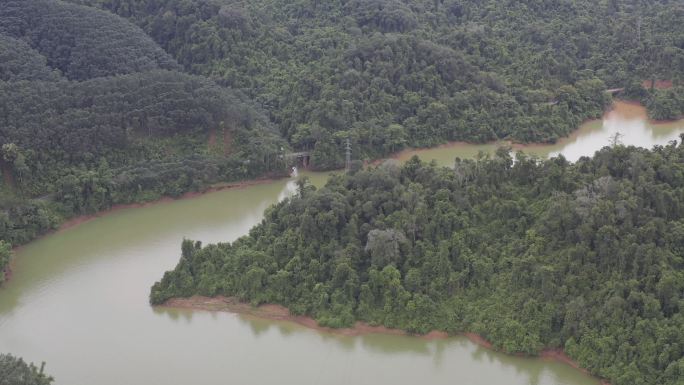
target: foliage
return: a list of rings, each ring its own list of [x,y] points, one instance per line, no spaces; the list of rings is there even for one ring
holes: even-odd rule
[[[11,245],[4,241],[0,240],[0,285],[4,282],[9,265],[11,257],[11,251],[12,253]]]
[[[0,33],[25,41],[47,59],[47,63],[50,67],[58,70],[69,79],[82,80],[97,77],[138,72],[156,69],[177,69],[177,63],[147,35],[136,26],[110,13],[88,7],[56,1],[42,0],[5,0],[0,7]]]
[[[33,49],[25,42],[0,33],[0,81],[35,80],[55,80],[59,78],[59,73],[53,70],[48,67],[46,58]]]
[[[142,201],[200,190],[213,183],[279,173],[286,168],[283,153],[287,147],[266,115],[246,95],[218,85],[205,77],[178,72],[177,63],[139,28],[122,18],[105,11],[59,1],[31,0],[0,2],[0,170],[0,239],[18,245],[54,228],[65,218],[106,209],[116,204]]]
[[[30,200],[23,202],[15,202],[9,203],[5,209],[0,212],[0,238],[6,242],[16,245],[24,244],[45,233],[56,228],[62,218],[55,210],[51,204],[45,200]]]
[[[61,218],[96,212],[116,204],[141,201],[199,190],[212,183],[247,178],[284,169],[283,144],[265,117],[243,96],[221,87],[204,78],[168,71],[153,71],[105,78],[97,78],[81,82],[59,81],[36,81],[0,82],[0,97],[4,102],[0,117],[4,124],[0,126],[0,166],[14,186],[8,186],[20,199],[0,200],[4,213],[0,213],[0,238],[16,244],[21,244],[55,226]],[[211,135],[229,139],[231,143],[221,143],[220,148],[214,150],[207,144]]]
[[[53,382],[53,378],[43,373],[44,363],[39,369],[32,363],[28,364],[21,359],[8,354],[0,354],[0,385],[49,385]]]
[[[542,161],[518,152],[514,161],[506,147],[477,160],[456,160],[454,168],[440,168],[414,158],[401,168],[391,164],[334,177],[318,192],[302,183],[298,195],[266,210],[264,221],[236,242],[204,246],[185,239],[179,264],[151,288],[150,300],[155,305],[171,297],[230,295],[252,303],[280,303],[296,314],[312,315],[322,324],[337,327],[350,325],[356,320],[422,333],[435,329],[451,332],[470,331],[481,334],[502,351],[535,354],[545,347],[561,348],[593,373],[617,385],[636,384],[676,385],[683,378],[684,314],[684,144],[673,143],[650,150],[620,146],[606,148],[573,164],[560,157]]]
[[[679,119],[684,116],[684,86],[680,86],[669,89],[661,90],[653,90],[648,93],[644,100],[649,110],[649,115],[652,119],[659,120],[670,120]]]
[[[661,0],[637,5],[624,1],[598,2],[578,0],[561,4],[554,0],[530,2],[393,0],[316,2],[310,1],[257,0],[252,2],[163,0],[9,0],[0,3],[0,168],[3,175],[0,204],[5,226],[0,237],[14,243],[27,240],[69,216],[106,208],[115,203],[143,200],[200,189],[208,183],[284,171],[287,146],[310,151],[313,168],[338,168],[344,161],[343,143],[350,138],[356,159],[375,158],[410,145],[433,145],[446,140],[484,141],[505,138],[521,141],[553,141],[575,129],[583,119],[600,116],[610,99],[603,89],[651,77],[678,80],[683,70],[681,5]],[[681,90],[650,95],[645,100],[655,118],[671,117],[680,112]],[[10,210],[36,213],[30,225]],[[181,66],[196,76],[177,72]]]
[[[584,119],[600,116],[609,100],[601,91],[652,78],[677,80],[684,71],[684,9],[680,2],[664,0],[649,1],[541,0],[532,1],[466,0],[300,0],[257,0],[248,2],[204,0],[71,0],[111,11],[136,23],[190,72],[207,75],[226,85],[243,90],[265,107],[285,138],[295,149],[315,151],[312,161],[315,168],[339,167],[346,137],[352,140],[356,159],[375,158],[406,145],[429,146],[448,140],[483,141],[506,138],[524,142],[552,142],[573,130]]]
[[[244,98],[203,78],[170,71],[154,71],[106,78],[98,78],[80,82],[0,82],[0,96],[5,102],[0,118],[4,123],[0,128],[0,139],[6,160],[23,189],[33,195],[46,193],[46,182],[55,183],[71,171],[68,167],[83,165],[92,171],[105,159],[111,167],[134,164],[142,160],[159,158],[163,156],[193,154],[199,146],[207,152],[207,138],[210,131],[230,131],[238,151],[258,151],[257,142],[276,142],[275,134],[270,132],[268,121]],[[178,138],[162,148],[153,148],[163,143],[150,143],[164,138]],[[163,151],[165,155],[149,153],[153,151]],[[198,139],[202,140],[199,145],[191,145]],[[270,148],[274,152],[280,149]]]

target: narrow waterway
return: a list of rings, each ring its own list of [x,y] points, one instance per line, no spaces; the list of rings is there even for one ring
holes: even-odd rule
[[[256,319],[235,314],[173,309],[153,309],[148,303],[149,287],[178,261],[182,238],[198,239],[206,243],[231,241],[244,234],[261,220],[264,208],[295,191],[294,180],[281,180],[242,188],[220,191],[189,199],[117,211],[61,232],[47,236],[22,248],[17,252],[12,279],[0,291],[0,352],[11,352],[30,361],[46,361],[48,371],[55,376],[57,385],[244,384],[394,384],[578,385],[599,384],[596,380],[560,362],[504,355],[483,348],[462,337],[429,341],[421,338],[386,335],[350,337],[326,334],[290,323]],[[636,106],[618,104],[617,109],[601,121],[587,123],[570,138],[549,146],[529,146],[524,150],[544,156],[561,152],[571,161],[607,145],[612,132],[620,130],[622,143],[646,146],[668,143],[684,131],[684,121],[659,125],[648,123]],[[425,159],[436,159],[443,164],[452,164],[454,156],[467,157],[496,146],[453,145],[435,149],[408,151],[399,155],[402,160],[416,153]],[[315,185],[323,184],[327,175],[308,173]]]
[[[673,140],[679,140],[679,135],[684,132],[684,120],[669,122],[652,122],[648,120],[645,108],[638,104],[623,102],[616,102],[612,110],[607,113],[602,120],[592,120],[585,123],[568,137],[561,139],[553,144],[511,145],[514,151],[520,151],[543,158],[555,156],[561,154],[570,161],[575,161],[584,156],[590,156],[602,147],[611,145],[617,133],[619,143],[626,145],[632,145],[651,149],[655,145],[664,145]],[[436,148],[403,151],[397,154],[396,158],[402,161],[408,160],[412,155],[417,155],[425,160],[434,160],[441,165],[453,166],[455,157],[468,158],[475,158],[479,152],[488,153],[493,153],[497,147],[508,143],[471,144],[460,142],[447,144]]]

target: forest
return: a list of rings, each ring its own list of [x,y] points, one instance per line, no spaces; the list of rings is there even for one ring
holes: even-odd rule
[[[0,240],[0,286],[6,279],[6,274],[9,274],[9,270],[8,268],[11,256],[11,245],[4,240]]]
[[[456,160],[452,169],[412,160],[403,166],[389,163],[363,170],[358,164],[412,146],[432,146],[449,141],[556,142],[588,119],[600,117],[610,105],[613,96],[642,102],[653,119],[666,120],[684,116],[684,4],[669,0],[329,0],[2,0],[0,10],[0,284],[6,280],[12,247],[26,243],[72,217],[94,213],[122,203],[142,202],[204,189],[214,183],[282,175],[287,171],[287,151],[310,151],[312,169],[338,169],[344,162],[343,144],[350,139],[358,161],[350,173],[334,177],[318,191],[301,179],[297,196],[269,208],[263,222],[233,244],[206,245],[185,239],[179,264],[151,288],[150,303],[160,304],[173,297],[229,295],[254,304],[277,303],[334,328],[360,321],[421,333],[436,330],[479,333],[502,351],[535,355],[545,348],[561,348],[591,372],[618,385],[647,384],[679,385],[684,377],[684,145],[674,143],[648,150],[618,145],[572,164],[561,157],[542,160],[503,148],[492,155]],[[0,355],[0,381],[22,377],[30,384],[49,384],[52,380],[34,365],[9,355]]]
[[[249,3],[211,0],[10,0],[0,3],[0,171],[0,238],[17,246],[53,228],[68,217],[96,212],[120,203],[138,202],[195,191],[217,182],[282,174],[288,165],[283,154],[289,151],[310,151],[312,169],[337,169],[343,164],[343,143],[350,139],[356,160],[375,159],[409,146],[431,146],[450,140],[477,142],[504,139],[520,142],[551,142],[572,132],[584,119],[599,117],[612,101],[606,88],[625,87],[624,97],[641,100],[655,119],[671,119],[684,114],[684,93],[680,76],[684,70],[684,8],[676,2],[588,1],[559,2],[555,0],[510,2],[449,0],[298,1],[258,0]],[[669,80],[668,89],[641,86],[645,80]]]
[[[402,167],[390,161],[371,169],[356,168],[347,174],[334,176],[319,191],[300,179],[297,195],[267,209],[264,220],[236,242],[207,245],[184,239],[179,264],[151,288],[150,303],[161,304],[170,298],[197,295],[234,297],[253,304],[272,303],[286,305],[292,314],[312,316],[323,326],[346,327],[360,321],[421,334],[433,330],[479,333],[501,351],[534,355],[547,348],[561,348],[584,368],[616,385],[654,384],[679,385],[684,373],[684,144],[674,142],[648,150],[616,144],[571,164],[561,156],[543,161],[519,152],[514,156],[503,146],[492,156],[482,154],[478,159],[456,159],[453,169],[412,159]]]
[[[117,15],[90,7],[58,1],[33,0],[29,1],[4,1],[0,5],[0,158],[2,185],[0,192],[0,240],[13,245],[20,245],[58,226],[65,218],[97,212],[117,204],[146,201],[200,190],[212,183],[250,178],[267,174],[281,174],[285,168],[283,154],[288,146],[261,108],[242,92],[228,89],[203,76],[184,73],[179,64],[138,27]],[[4,266],[4,256],[0,255],[0,271]]]
[[[0,385],[51,385],[54,379],[44,373],[44,364],[39,368],[31,363],[27,363],[20,358],[15,357],[9,354],[0,354]]]
[[[684,70],[684,6],[678,1],[576,0],[477,1],[467,0],[258,0],[246,2],[231,0],[70,0],[106,9],[136,23],[188,71],[209,76],[224,85],[244,91],[265,109],[286,140],[296,149],[312,151],[312,166],[323,169],[339,167],[343,161],[343,144],[349,137],[361,158],[378,158],[406,146],[431,146],[449,140],[476,142],[505,139],[521,142],[552,142],[573,130],[585,119],[600,116],[610,100],[601,91],[614,88],[626,88],[653,79],[671,80],[676,90],[646,90],[642,96],[654,118],[671,119],[684,113],[684,94],[681,89]]]

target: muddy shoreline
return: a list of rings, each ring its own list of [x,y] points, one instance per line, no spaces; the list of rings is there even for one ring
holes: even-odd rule
[[[381,334],[405,336],[411,336],[428,340],[445,339],[453,336],[443,331],[434,330],[422,335],[415,335],[400,329],[389,328],[382,326],[373,326],[358,320],[353,327],[336,329],[320,326],[312,317],[291,315],[288,309],[282,305],[272,304],[265,304],[255,307],[231,297],[218,296],[214,297],[195,296],[187,298],[171,298],[157,308],[198,310],[214,312],[226,312],[244,315],[255,318],[291,322],[318,331],[335,335],[348,336],[359,336],[371,334]],[[561,349],[546,349],[541,351],[538,357],[542,359],[562,362],[588,375],[593,376],[588,370],[582,367]],[[459,333],[476,344],[487,349],[498,351],[492,344],[479,334],[468,332]],[[602,385],[611,385],[606,380],[600,379]],[[518,356],[529,357],[522,353]]]
[[[105,216],[121,210],[146,207],[175,201],[195,198],[210,193],[231,189],[240,189],[258,185],[265,184],[286,178],[287,176],[270,176],[263,177],[235,182],[227,182],[214,184],[200,191],[193,191],[185,193],[177,197],[164,196],[158,199],[150,201],[138,203],[117,204],[107,209],[91,214],[75,216],[64,221],[55,229],[46,232],[40,235],[26,243],[13,247],[11,251],[12,256],[8,265],[5,271],[0,271],[0,274],[5,274],[5,280],[0,284],[0,288],[10,280],[12,276],[13,267],[15,263],[15,254],[21,251],[26,245],[46,237],[86,223],[97,218]]]
[[[606,112],[606,115],[613,113],[621,114],[624,117],[637,119],[642,118],[654,125],[662,125],[679,122],[679,121],[684,119],[684,115],[677,117],[679,118],[661,120],[653,119],[648,116],[648,112],[644,104],[643,104],[638,100],[615,100],[611,109]]]
[[[58,233],[95,219],[121,210],[146,207],[175,201],[195,198],[206,194],[231,189],[240,189],[258,185],[270,183],[287,177],[279,177],[269,176],[266,177],[235,182],[221,183],[209,186],[205,190],[188,192],[176,197],[165,196],[151,201],[139,203],[117,204],[105,210],[99,211],[93,214],[81,215],[68,219],[63,222],[55,229],[47,232],[33,239],[26,244],[16,246],[12,248],[12,253],[16,253],[28,244],[34,242],[52,234]],[[10,261],[10,271],[12,263]]]
[[[225,183],[212,185],[205,189],[200,191],[193,191],[185,193],[178,197],[170,197],[166,196],[155,200],[141,203],[117,204],[108,209],[92,214],[84,215],[72,218],[62,223],[54,232],[60,232],[78,225],[87,222],[96,218],[110,214],[114,212],[126,209],[146,207],[163,203],[195,198],[206,194],[231,189],[239,189],[257,185],[270,183],[285,178],[271,177],[265,177],[237,182]]]

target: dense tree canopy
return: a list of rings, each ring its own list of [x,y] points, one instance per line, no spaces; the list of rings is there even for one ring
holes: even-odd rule
[[[283,143],[266,117],[243,96],[216,85],[207,79],[170,71],[153,71],[77,82],[63,81],[34,81],[0,82],[0,98],[4,101],[0,113],[0,164],[4,178],[5,191],[0,203],[5,209],[0,214],[0,238],[18,245],[55,226],[61,217],[95,212],[115,204],[152,199],[165,195],[176,196],[221,181],[242,179],[284,169]],[[212,137],[220,137],[220,143],[212,144]],[[38,196],[38,201],[25,201]]]
[[[351,137],[360,158],[375,157],[408,145],[433,145],[445,140],[485,141],[506,138],[526,142],[552,141],[566,135],[584,119],[599,116],[608,102],[601,91],[648,79],[669,79],[680,85],[684,67],[684,7],[677,1],[587,0],[560,1],[440,0],[310,0],[200,1],[170,0],[71,0],[107,9],[137,23],[189,71],[209,75],[223,84],[242,89],[262,104],[287,140],[297,149],[314,150],[313,165],[324,169],[340,164],[343,140]],[[674,117],[672,107],[660,102],[647,104],[655,117]]]
[[[681,118],[684,114],[684,87],[674,87],[676,88],[661,90],[652,90],[644,95],[643,101],[647,106],[649,110],[649,116],[654,119],[659,120],[668,120]]]
[[[534,354],[547,347],[561,348],[593,373],[610,380],[614,385],[641,384],[679,385],[684,375],[684,146],[673,143],[648,150],[618,145],[572,164],[561,157],[543,161],[519,153],[514,160],[507,149],[500,149],[494,157],[483,156],[476,160],[456,160],[455,168],[442,168],[413,159],[402,167],[391,164],[332,178],[320,191],[301,183],[298,195],[268,209],[262,222],[237,242],[203,246],[198,242],[183,241],[180,263],[152,287],[150,299],[154,305],[173,297],[201,294],[234,296],[254,304],[279,302],[295,313],[314,316],[321,324],[335,327],[348,326],[357,320],[423,333],[435,329],[453,332],[470,331],[480,333],[502,351]]]
[[[176,69],[178,65],[169,55],[138,27],[108,12],[55,0],[5,0],[0,7],[0,33],[24,40],[47,59],[47,63],[51,68],[58,69],[69,79],[81,80],[96,77],[130,73],[158,69]]]
[[[0,239],[18,245],[57,226],[63,218],[97,211],[118,203],[136,202],[198,190],[212,183],[282,172],[285,167],[283,153],[287,146],[267,116],[244,94],[219,85],[205,77],[178,72],[178,64],[138,27],[123,18],[95,8],[58,1],[31,0],[0,2],[0,184]]]
[[[59,223],[62,218],[127,202],[178,194],[215,182],[284,170],[283,152],[289,147],[309,151],[315,168],[336,168],[343,162],[342,142],[351,139],[357,159],[378,157],[410,145],[432,145],[447,140],[483,141],[506,138],[521,141],[553,141],[575,129],[583,119],[599,116],[611,100],[605,88],[630,84],[628,94],[642,99],[656,119],[677,117],[684,109],[684,93],[679,85],[682,71],[683,8],[674,2],[656,1],[638,5],[625,1],[598,2],[583,0],[560,3],[554,0],[530,2],[389,0],[328,2],[267,0],[239,3],[231,1],[133,0],[13,0],[0,2],[0,171],[3,175],[0,196],[0,239],[21,243]],[[672,79],[673,89],[653,90],[630,87],[646,79]],[[196,76],[177,72],[182,67]]]
[[[43,367],[44,365],[38,368],[33,364],[28,364],[21,359],[8,354],[0,354],[0,385],[51,385],[53,378],[43,373]]]
[[[154,71],[121,76],[93,79],[81,82],[0,82],[0,97],[4,102],[0,117],[0,141],[4,144],[2,150],[6,160],[14,169],[15,180],[21,183],[22,187],[34,194],[45,193],[45,180],[60,180],[67,171],[61,165],[71,166],[81,163],[97,166],[104,158],[112,166],[132,164],[158,155],[145,153],[156,142],[181,138],[187,141],[179,146],[161,146],[167,158],[172,152],[193,152],[192,140],[203,140],[204,148],[210,131],[231,131],[237,148],[243,151],[254,151],[256,147],[253,142],[267,134],[260,129],[271,125],[247,100],[202,78],[169,71]]]
[[[684,6],[678,1],[588,0],[295,0],[3,0],[0,9],[0,272],[6,269],[11,248],[56,227],[66,217],[200,189],[212,183],[284,171],[287,147],[309,151],[314,168],[335,168],[343,162],[342,143],[352,140],[356,158],[378,157],[405,147],[433,145],[447,140],[551,142],[571,132],[585,119],[600,116],[611,100],[607,88],[625,88],[624,95],[642,100],[655,119],[672,119],[684,114]],[[302,183],[298,196],[269,209],[263,223],[235,243],[206,246],[185,240],[179,265],[152,288],[151,301],[158,304],[173,296],[226,294],[256,303],[277,302],[330,326],[344,326],[360,320],[422,333],[431,329],[479,332],[504,351],[534,353],[545,347],[561,347],[595,373],[617,384],[676,384],[684,375],[684,272],[684,146],[673,144],[648,151],[618,146],[572,164],[559,157],[543,162],[520,154],[514,162],[506,149],[477,160],[457,160],[453,170],[413,160],[403,167],[388,165],[333,178],[320,192]],[[19,359],[0,355],[0,381],[18,378],[30,384],[47,384],[51,380]],[[643,81],[670,80],[671,88],[643,87]]]
[[[8,269],[11,256],[11,248],[10,244],[0,239],[0,284],[2,284],[5,280]]]
[[[46,58],[36,51],[23,41],[0,33],[0,81],[35,80],[57,80],[59,77],[59,72],[48,67]]]

